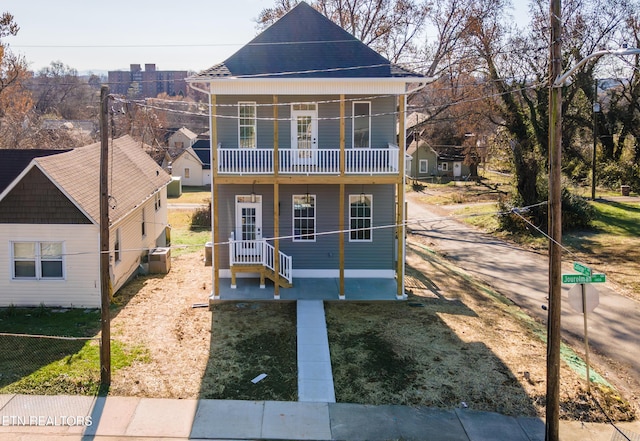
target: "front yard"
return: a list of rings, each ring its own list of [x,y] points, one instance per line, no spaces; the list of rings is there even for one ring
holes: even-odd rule
[[[416,242],[408,248],[407,287],[413,291],[408,302],[361,303],[337,302],[325,304],[337,401],[376,404],[388,403],[449,408],[460,406],[515,415],[540,415],[544,413],[545,379],[545,346],[540,325],[522,315],[521,311],[507,300],[466,278],[462,273]],[[297,400],[295,303],[276,302],[219,304],[211,310],[200,305],[206,303],[211,289],[210,268],[203,265],[203,251],[182,254],[175,259],[168,275],[140,277],[125,287],[117,298],[118,305],[113,310],[112,337],[116,346],[136,349],[137,356],[113,372],[110,394],[122,396],[264,400]],[[562,369],[562,418],[603,421],[604,417],[585,392],[578,357],[566,348],[566,361]],[[625,420],[634,417],[629,404],[603,384],[595,387],[597,397],[612,419]],[[0,392],[29,392],[26,385],[33,387],[34,381],[6,384]],[[52,388],[40,387],[36,393],[95,393],[91,390]],[[83,377],[68,372],[68,384],[83,383]],[[82,350],[67,354],[51,363],[80,357]],[[4,332],[12,329],[12,318],[3,319],[0,323]],[[250,380],[263,373],[268,374],[265,379],[255,384]],[[27,370],[21,375],[33,379],[35,369]],[[29,363],[30,358],[24,357],[19,363]]]

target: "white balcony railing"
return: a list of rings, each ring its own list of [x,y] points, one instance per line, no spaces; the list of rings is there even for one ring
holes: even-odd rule
[[[231,238],[229,240],[229,252],[230,266],[239,265],[263,265],[275,272],[275,248],[264,239],[256,240],[249,240],[237,241]],[[279,260],[279,275],[284,278],[290,283],[292,283],[292,258],[280,251],[278,256]]]
[[[279,174],[332,175],[340,174],[340,149],[311,149],[307,150],[289,149],[279,149],[277,161]],[[237,175],[252,174],[273,174],[276,161],[274,149],[238,149],[218,148],[218,165],[217,170],[219,174],[233,174]],[[399,173],[398,158],[398,147],[390,144],[389,148],[373,148],[345,149],[345,160],[344,169],[346,174],[395,174]]]

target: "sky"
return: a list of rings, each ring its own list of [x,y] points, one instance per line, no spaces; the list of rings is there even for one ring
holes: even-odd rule
[[[37,71],[57,60],[81,73],[91,72],[98,73],[109,70],[129,70],[130,64],[155,64],[158,70],[177,70],[200,71],[223,61],[252,39],[257,34],[256,20],[262,10],[275,4],[275,0],[190,0],[186,2],[162,0],[147,1],[135,0],[109,0],[100,2],[93,0],[1,0],[0,12],[10,12],[20,29],[17,35],[3,38],[13,52],[24,56],[31,70]],[[525,14],[527,9],[525,0],[514,0],[516,18]]]

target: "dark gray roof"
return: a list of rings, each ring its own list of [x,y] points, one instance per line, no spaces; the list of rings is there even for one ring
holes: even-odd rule
[[[301,1],[297,6],[222,63],[196,74],[192,79],[208,79],[228,77],[307,78],[374,78],[415,77],[419,75],[392,64],[386,59],[306,3]]]
[[[203,169],[211,169],[210,141],[207,139],[200,139],[193,144],[192,148],[195,153],[203,164]]]
[[[41,149],[0,149],[0,193],[2,193],[11,183],[30,163],[34,158],[58,154],[69,150]]]

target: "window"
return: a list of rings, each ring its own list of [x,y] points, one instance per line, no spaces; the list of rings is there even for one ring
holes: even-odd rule
[[[308,195],[293,195],[293,241],[315,241],[315,214],[316,196],[307,194]]]
[[[190,175],[190,169],[185,167],[183,176],[185,179],[189,179]]]
[[[145,237],[146,235],[146,219],[145,210],[146,209],[142,208],[141,215],[141,231],[142,237]]]
[[[182,142],[177,141],[174,143],[174,147],[176,148],[180,148],[181,150],[184,146],[184,143]]]
[[[426,159],[421,159],[419,162],[419,172],[420,174],[424,174],[428,173],[428,160]]]
[[[353,105],[352,123],[353,131],[353,148],[370,148],[370,125],[371,115],[370,110],[371,106],[371,102],[354,102]]]
[[[448,163],[444,162],[442,163],[441,164],[441,170],[444,171],[448,171]]]
[[[372,232],[371,228],[372,224],[372,195],[359,194],[361,195],[349,195],[350,213],[349,212],[350,228],[350,241],[372,241]]]
[[[156,211],[160,209],[161,207],[161,194],[160,192],[156,192],[155,194],[154,201],[154,206]]]
[[[257,148],[256,123],[256,102],[238,102],[239,122],[239,148]]]
[[[121,233],[119,228],[117,228],[115,233],[114,254],[114,258],[116,262],[120,262],[121,258]]]
[[[63,246],[62,242],[13,242],[12,246],[13,260],[13,279],[64,279],[64,273]]]

